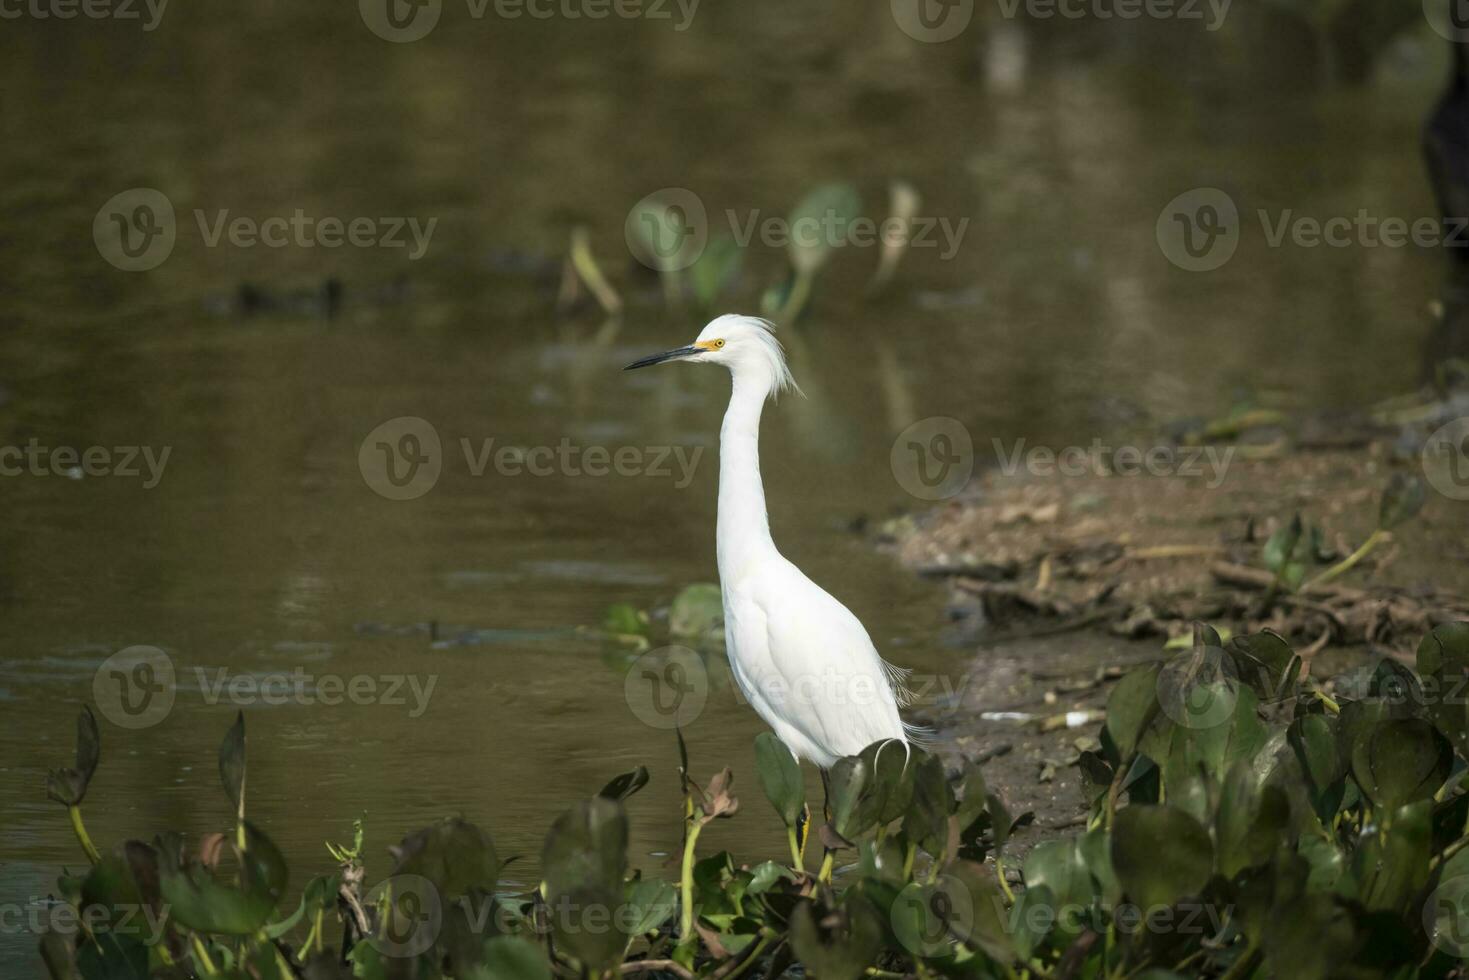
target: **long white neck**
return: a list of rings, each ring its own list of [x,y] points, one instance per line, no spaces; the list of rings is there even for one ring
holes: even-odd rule
[[[719,488],[717,522],[717,557],[721,581],[726,587],[740,580],[758,560],[777,554],[769,529],[765,498],[759,467],[759,427],[762,409],[770,390],[770,379],[734,372],[730,401],[721,427]]]

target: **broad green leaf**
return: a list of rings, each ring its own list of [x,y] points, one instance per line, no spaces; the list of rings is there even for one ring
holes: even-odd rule
[[[798,959],[807,969],[808,974],[828,980],[858,980],[875,958],[881,946],[882,924],[876,913],[867,902],[854,892],[849,892],[836,916],[824,910],[820,914],[809,899],[796,906],[789,925],[789,941]]]
[[[500,868],[496,850],[490,837],[473,824],[457,817],[445,819],[405,837],[399,845],[390,849],[395,859],[393,875],[412,875],[421,877],[432,883],[444,902],[450,902],[475,887],[493,893]]]
[[[914,791],[912,804],[904,817],[903,832],[909,840],[917,843],[933,857],[940,859],[946,854],[948,846],[949,818],[955,808],[953,793],[945,776],[942,763],[937,757],[915,750]]]
[[[829,804],[831,811],[830,826],[844,839],[853,840],[870,827],[863,826],[859,819],[859,806],[869,773],[867,763],[859,756],[840,758],[829,771]]]
[[[1113,869],[1125,893],[1145,910],[1172,905],[1185,898],[1200,894],[1211,873],[1214,863],[1213,846],[1208,833],[1194,818],[1179,810],[1165,806],[1142,806],[1132,805],[1118,812],[1113,826],[1111,853]]]
[[[868,781],[860,806],[862,822],[885,826],[903,816],[911,803],[913,792],[913,755],[908,745],[891,740],[882,740],[865,747],[860,756],[868,766]]]
[[[1294,695],[1302,662],[1282,637],[1269,629],[1258,633],[1234,637],[1228,644],[1227,650],[1234,659],[1237,676],[1255,691],[1260,702],[1267,703],[1286,699]]]
[[[1351,861],[1351,877],[1355,887],[1355,898],[1369,909],[1397,913],[1405,911],[1405,903],[1418,894],[1428,880],[1431,836],[1431,801],[1424,799],[1385,813],[1381,827],[1370,829],[1361,835]]]
[[[773,733],[763,732],[755,739],[755,753],[758,779],[762,789],[787,828],[796,826],[805,804],[805,788],[799,765],[791,752]]]
[[[1438,626],[1420,642],[1417,652],[1417,670],[1424,689],[1427,715],[1453,745],[1460,757],[1469,759],[1469,623],[1452,623]]]
[[[671,883],[659,880],[646,879],[626,883],[626,903],[630,914],[626,924],[618,923],[625,928],[627,936],[633,937],[649,933],[657,929],[671,917],[677,905],[677,892]]]
[[[1340,739],[1335,720],[1325,715],[1303,715],[1292,722],[1287,732],[1288,744],[1309,784],[1307,788],[1315,814],[1324,825],[1331,824],[1341,804],[1347,763],[1340,751]]]
[[[1290,821],[1289,801],[1282,790],[1272,785],[1262,786],[1248,759],[1240,759],[1233,765],[1223,786],[1215,819],[1215,847],[1218,872],[1226,878],[1232,878],[1244,869],[1267,864],[1279,846],[1285,843]]]
[[[245,820],[246,851],[237,855],[239,865],[237,882],[225,882],[198,862],[181,860],[180,854],[170,848],[160,848],[160,887],[164,902],[170,907],[172,920],[182,926],[199,931],[237,936],[250,935],[262,927],[286,890],[288,875],[284,858],[270,839],[250,822]],[[232,836],[228,847],[233,849]]]
[[[520,937],[502,936],[490,939],[484,943],[481,962],[465,975],[464,980],[551,980],[553,974],[542,950],[532,942]]]
[[[1351,763],[1353,775],[1360,787],[1379,808],[1396,809],[1406,804],[1432,797],[1447,779],[1452,765],[1452,750],[1447,740],[1427,721],[1415,718],[1384,720],[1363,734],[1355,742]]]
[[[599,797],[583,802],[565,812],[553,823],[545,842],[542,854],[542,872],[549,895],[569,893],[575,889],[594,887],[621,894],[628,841],[628,821],[620,803]]]
[[[1062,935],[1072,937],[1078,936],[1087,923],[1077,918],[1076,911],[1091,908],[1093,901],[1093,880],[1082,852],[1079,837],[1040,843],[1027,856],[1022,867],[1027,889],[1037,886],[1047,888],[1054,903],[1049,906],[1049,918]]]
[[[1159,710],[1157,689],[1160,666],[1155,664],[1133,670],[1121,679],[1111,693],[1107,705],[1106,727],[1123,758],[1130,756],[1137,747],[1143,733]]]

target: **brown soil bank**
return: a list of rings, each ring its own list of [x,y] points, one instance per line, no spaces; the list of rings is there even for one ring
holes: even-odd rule
[[[1017,812],[1035,811],[1035,824],[1016,840],[1022,848],[1082,819],[1084,808],[1073,763],[1081,749],[1092,746],[1112,683],[1129,665],[1163,656],[1167,640],[1188,638],[1195,619],[1235,633],[1274,628],[1306,657],[1307,671],[1329,690],[1332,676],[1379,655],[1408,656],[1433,624],[1469,618],[1469,503],[1446,496],[1428,479],[1417,447],[1374,436],[1343,448],[1287,448],[1284,443],[1218,445],[1195,466],[1185,465],[1192,451],[1180,450],[1153,476],[1141,465],[1115,466],[1094,456],[1067,476],[1045,456],[986,474],[960,496],[928,512],[895,520],[884,528],[885,539],[906,566],[944,581],[953,593],[955,618],[969,625],[971,641],[981,649],[953,702],[926,708],[942,746],[986,762],[986,776]],[[1389,484],[1423,494],[1421,507],[1348,570],[1319,585],[1311,580],[1358,549],[1378,526],[1382,496]],[[1281,583],[1270,565],[1267,542],[1299,514],[1304,525],[1294,556],[1298,589]]]

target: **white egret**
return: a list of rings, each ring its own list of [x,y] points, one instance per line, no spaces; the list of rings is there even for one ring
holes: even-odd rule
[[[892,740],[907,744],[918,731],[900,720],[899,706],[908,703],[903,671],[883,661],[858,618],[779,553],[771,537],[759,465],[758,436],[763,404],[783,390],[796,388],[772,324],[758,318],[730,314],[711,320],[693,344],[646,357],[626,366],[625,371],[674,360],[725,365],[732,375],[732,392],[721,430],[716,541],[728,656],[733,675],[745,697],[797,759],[808,759],[825,771],[843,756],[856,755],[873,742]]]

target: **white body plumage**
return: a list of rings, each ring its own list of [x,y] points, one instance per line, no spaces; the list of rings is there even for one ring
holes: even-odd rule
[[[710,321],[693,345],[641,360],[630,368],[676,359],[723,364],[732,374],[732,392],[721,430],[719,489],[716,541],[729,663],[742,693],[793,754],[826,769],[842,756],[855,755],[874,741],[891,740],[908,743],[912,730],[901,720],[898,708],[906,700],[901,672],[882,660],[863,625],[851,612],[778,552],[770,534],[758,454],[759,423],[765,401],[794,384],[770,323],[752,317],[725,315]]]

